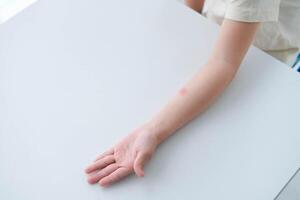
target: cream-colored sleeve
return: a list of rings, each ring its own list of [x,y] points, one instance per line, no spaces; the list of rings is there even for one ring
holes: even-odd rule
[[[227,7],[225,15],[225,18],[228,19],[239,21],[248,22],[257,22],[276,21],[278,20],[280,0],[228,0]]]

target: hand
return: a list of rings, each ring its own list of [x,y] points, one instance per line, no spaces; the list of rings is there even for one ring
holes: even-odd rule
[[[94,184],[98,182],[102,186],[107,186],[122,179],[123,178],[134,172],[137,176],[142,177],[144,176],[144,166],[150,159],[155,151],[158,144],[158,140],[146,126],[142,124],[142,126],[134,130],[128,135],[124,138],[116,145],[107,151],[97,157],[95,161],[91,165],[87,167],[85,171],[87,174],[87,179],[90,184]]]

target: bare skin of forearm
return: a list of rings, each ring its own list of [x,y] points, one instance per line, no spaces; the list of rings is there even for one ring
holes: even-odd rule
[[[222,68],[226,66],[220,66],[219,64],[212,61],[207,63],[192,79],[187,82],[167,104],[158,114],[151,119],[150,123],[150,128],[154,129],[153,133],[157,136],[159,142],[163,141],[176,131],[178,129],[191,120],[207,108],[213,101],[216,97],[220,95],[230,82],[233,78],[236,72],[236,69],[229,70],[225,70]]]
[[[194,77],[185,84],[178,92],[149,122],[149,126],[158,139],[159,143],[163,141],[171,135],[178,129],[194,118],[202,112],[220,95],[233,79],[243,58],[247,51],[256,30],[257,24],[236,26],[230,24],[235,22],[226,21],[217,42],[209,60]],[[243,29],[246,35],[239,37],[241,35],[239,29]],[[238,37],[234,37],[236,33]],[[238,48],[238,51],[233,50]]]
[[[202,11],[205,0],[185,0],[185,4],[191,8],[198,12],[201,12]]]
[[[156,115],[147,122],[132,131],[117,143],[96,158],[85,170],[88,182],[92,184],[98,183],[102,186],[106,187],[120,180],[133,172],[140,177],[144,176],[144,167],[154,153],[159,144],[171,135],[177,130],[206,109],[223,91],[228,85],[234,77],[243,58],[252,40],[258,26],[258,23],[243,23],[226,20],[223,24],[218,38],[213,51],[207,62],[176,94]]]

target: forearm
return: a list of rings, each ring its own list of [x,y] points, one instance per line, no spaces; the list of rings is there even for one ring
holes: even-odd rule
[[[225,20],[222,25],[219,36],[208,61],[196,75],[189,80],[183,88],[155,115],[149,122],[150,131],[157,137],[159,143],[160,143],[185,124],[207,108],[222,92],[226,88],[233,78],[241,63],[252,41],[259,24],[260,23],[247,23]]]
[[[208,61],[208,63],[202,67],[202,69],[183,86],[177,93],[149,122],[149,127],[158,139],[159,143],[163,141],[176,131],[178,129],[194,118],[207,108],[222,92],[230,82],[233,78],[236,72],[237,67],[228,66],[224,63],[220,63],[213,61]]]
[[[225,19],[221,27],[220,33],[208,61],[195,76],[190,79],[163,108],[152,118],[147,122],[141,125],[125,137],[118,143],[98,157],[86,170],[89,183],[94,183],[98,182],[103,186],[107,186],[125,177],[134,171],[139,176],[144,176],[144,165],[149,160],[159,144],[175,132],[176,130],[184,125],[203,111],[217,98],[229,84],[235,75],[252,41],[258,27],[259,23],[247,23],[234,21]]]

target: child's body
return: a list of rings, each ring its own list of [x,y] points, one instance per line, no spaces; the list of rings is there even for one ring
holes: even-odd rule
[[[261,22],[260,26],[255,36],[253,43],[256,46],[291,66],[293,65],[299,52],[300,44],[300,27],[299,23],[300,15],[300,0],[221,0],[207,0],[202,10],[202,14],[220,25],[224,19],[229,19],[246,22]]]
[[[293,18],[300,14],[300,0],[205,0],[186,0],[187,5],[198,11],[203,11],[204,15],[218,22],[221,26],[220,32],[212,52],[207,62],[195,76],[191,78],[165,106],[152,118],[134,130],[125,137],[117,144],[98,157],[86,170],[89,182],[93,184],[98,183],[103,186],[107,186],[134,172],[139,176],[144,176],[144,166],[154,153],[159,144],[165,140],[177,130],[198,115],[210,105],[224,90],[234,77],[249,47],[253,41],[259,47],[271,53],[288,64],[292,64],[295,59],[300,47],[300,31],[299,27],[295,28],[297,19]]]

